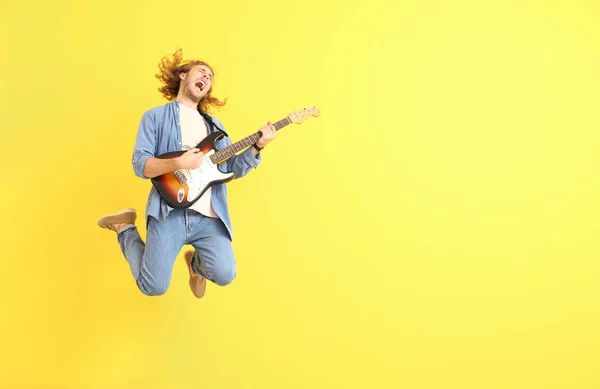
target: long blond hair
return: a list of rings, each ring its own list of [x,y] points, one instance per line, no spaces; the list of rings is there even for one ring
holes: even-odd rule
[[[158,66],[160,71],[154,76],[164,85],[158,88],[158,89],[167,100],[172,101],[178,96],[181,81],[180,74],[189,72],[195,65],[204,65],[208,67],[214,75],[214,71],[212,67],[204,61],[198,60],[182,60],[182,49],[178,49],[174,54],[163,57]],[[226,104],[226,99],[222,101],[211,95],[212,89],[212,85],[207,93],[198,104],[198,108],[203,112],[208,112],[209,106],[217,107],[221,107]]]

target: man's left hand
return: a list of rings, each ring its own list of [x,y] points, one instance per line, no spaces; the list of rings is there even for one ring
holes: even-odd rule
[[[257,141],[256,145],[261,148],[263,148],[276,137],[276,129],[274,125],[269,121],[266,126],[264,126],[259,130],[262,134],[261,138]]]

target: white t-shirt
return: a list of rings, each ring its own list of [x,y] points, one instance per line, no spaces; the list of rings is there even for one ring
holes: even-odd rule
[[[188,150],[194,148],[209,134],[205,123],[201,115],[197,110],[190,108],[183,104],[179,104],[180,110],[180,121],[182,133],[182,150]],[[211,204],[211,187],[189,208],[209,217],[218,217],[214,211]]]

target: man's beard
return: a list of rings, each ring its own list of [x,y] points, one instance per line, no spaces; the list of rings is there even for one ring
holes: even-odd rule
[[[186,97],[193,101],[198,102],[202,99],[194,95],[192,88],[187,82],[184,86],[183,92]]]

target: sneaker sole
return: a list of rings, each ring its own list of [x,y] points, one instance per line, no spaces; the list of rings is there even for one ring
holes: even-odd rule
[[[132,208],[128,208],[113,214],[106,215],[99,219],[97,223],[100,227],[106,228],[107,225],[113,224],[130,223],[132,218],[130,214],[133,214],[133,219],[137,218],[136,210]]]

